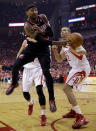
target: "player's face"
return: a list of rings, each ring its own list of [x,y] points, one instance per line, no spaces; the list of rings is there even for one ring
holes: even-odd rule
[[[61,37],[62,39],[66,39],[70,34],[69,30],[66,28],[62,28],[61,31]]]
[[[27,12],[26,10],[26,13],[28,17],[36,18],[38,14],[38,12],[37,8],[33,7],[34,8],[30,8]]]

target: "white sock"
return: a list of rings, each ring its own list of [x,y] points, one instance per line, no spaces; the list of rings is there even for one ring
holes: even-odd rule
[[[29,103],[29,105],[30,105],[34,104],[34,100],[31,99]]]
[[[74,110],[72,104],[70,104],[71,109]]]
[[[44,109],[42,109],[41,112],[42,115],[46,115],[46,110]]]
[[[83,113],[81,111],[79,105],[75,105],[77,106],[73,106],[73,109],[76,113],[81,114]]]

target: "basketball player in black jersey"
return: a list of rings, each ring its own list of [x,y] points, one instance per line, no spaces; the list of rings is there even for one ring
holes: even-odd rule
[[[26,34],[28,38],[27,39],[28,46],[26,48],[20,55],[15,62],[13,67],[12,74],[12,83],[8,89],[7,88],[6,95],[10,95],[13,91],[18,85],[18,73],[20,69],[23,65],[32,61],[37,57],[41,65],[43,72],[44,75],[46,79],[46,82],[49,94],[49,98],[50,110],[51,112],[55,112],[56,110],[55,100],[54,96],[53,81],[52,77],[49,70],[50,68],[50,58],[49,45],[53,44],[57,45],[61,44],[57,42],[53,42],[49,40],[48,39],[53,36],[53,33],[50,26],[48,21],[45,15],[41,14],[42,15],[38,15],[38,11],[36,6],[34,5],[29,5],[26,10],[26,14],[28,17],[26,24],[25,22],[24,29]],[[24,96],[27,97],[29,96]],[[62,44],[62,41],[61,43]]]

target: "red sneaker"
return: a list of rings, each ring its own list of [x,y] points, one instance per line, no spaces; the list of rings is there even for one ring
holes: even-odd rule
[[[89,121],[81,114],[76,114],[76,120],[74,124],[75,125],[72,125],[73,130],[74,129],[77,129],[84,125],[88,124]]]
[[[6,91],[6,95],[10,95],[14,90],[16,88],[20,85],[17,83],[16,85],[12,85],[12,83]]]
[[[62,116],[64,118],[75,118],[76,116],[76,112],[75,111],[71,109],[71,111],[67,113]]]
[[[45,115],[41,115],[41,119],[40,124],[42,126],[46,126],[46,116]]]
[[[50,110],[51,112],[55,112],[57,110],[56,105],[54,100],[50,100],[49,102],[50,106]]]
[[[33,111],[33,104],[31,105],[29,105],[28,110],[28,115],[31,115]]]

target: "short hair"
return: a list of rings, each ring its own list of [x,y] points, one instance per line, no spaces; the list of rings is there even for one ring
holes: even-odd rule
[[[67,31],[70,32],[71,34],[71,32],[70,28],[66,27],[62,27],[61,29],[69,30]]]
[[[36,8],[38,7],[34,4],[30,4],[26,7],[25,11],[27,11],[31,8]]]

